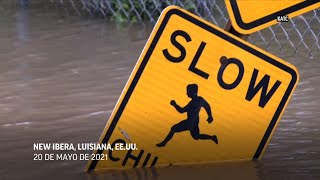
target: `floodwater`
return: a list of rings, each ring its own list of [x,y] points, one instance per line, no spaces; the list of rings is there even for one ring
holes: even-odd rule
[[[34,156],[33,143],[46,142],[65,142],[69,143],[88,142],[96,142],[134,66],[151,30],[149,26],[133,25],[118,25],[109,23],[104,20],[73,17],[43,11],[30,12],[26,10],[21,10],[0,16],[0,169],[0,179],[85,179],[178,179],[316,179],[320,179],[320,94],[320,64],[319,53],[315,52],[313,59],[307,57],[285,57],[283,58],[296,65],[300,72],[301,80],[285,113],[266,151],[264,158],[260,161],[229,163],[220,163],[212,165],[172,167],[154,169],[137,169],[125,171],[110,171],[87,174],[83,172],[86,161],[33,161]]]

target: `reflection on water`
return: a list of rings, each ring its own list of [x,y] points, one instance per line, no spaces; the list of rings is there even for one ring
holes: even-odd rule
[[[20,10],[0,17],[0,144],[1,160],[0,179],[67,179],[130,179],[170,179],[178,177],[182,179],[193,179],[197,177],[201,179],[302,179],[320,179],[320,114],[319,110],[320,100],[319,92],[320,88],[320,73],[319,54],[315,54],[315,58],[301,57],[297,58],[289,57],[284,58],[298,67],[301,77],[299,85],[273,137],[262,161],[179,167],[171,167],[155,169],[138,169],[126,171],[99,172],[87,174],[82,171],[86,162],[82,161],[32,161],[34,152],[32,148],[34,142],[96,142],[131,72],[152,28],[140,26],[117,25],[94,19],[89,20],[44,12],[30,12],[26,10]]]
[[[90,174],[90,179],[95,179],[99,180],[106,179],[112,177],[116,179],[177,179],[179,176],[179,179],[202,179],[206,180],[217,179],[237,179],[241,176],[241,179],[252,180],[260,180],[257,174],[257,169],[255,168],[256,162],[238,162],[234,163],[216,163],[218,164],[207,166],[209,165],[184,166],[175,166],[155,168],[150,168],[142,169],[144,168],[125,170],[100,171],[98,172]]]

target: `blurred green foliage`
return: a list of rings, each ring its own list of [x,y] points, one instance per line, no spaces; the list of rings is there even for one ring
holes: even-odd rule
[[[164,9],[166,7],[170,5],[174,5],[174,1],[164,0],[110,0],[111,2],[110,3],[113,10],[113,11],[108,13],[111,15],[111,20],[117,22],[136,22],[140,20],[149,20],[155,18],[157,18],[160,14],[161,13],[160,9]],[[196,8],[195,3],[190,0],[186,0],[182,3],[184,4],[178,4],[187,10],[192,12],[196,10]]]

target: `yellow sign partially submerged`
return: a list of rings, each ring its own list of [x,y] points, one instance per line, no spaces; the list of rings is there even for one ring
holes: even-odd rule
[[[309,11],[320,7],[320,0],[225,0],[227,9],[228,10],[233,27],[239,32],[243,34],[250,34],[272,25],[278,22],[282,22],[294,17],[302,14]]]
[[[155,27],[104,130],[98,143],[110,143],[113,147],[117,144],[136,143],[137,150],[98,150],[93,153],[100,154],[108,154],[108,160],[93,160],[88,163],[87,170],[158,166],[177,164],[202,163],[235,160],[246,160],[257,159],[261,157],[298,81],[298,74],[294,66],[232,35],[184,10],[174,6],[170,6],[164,10]]]

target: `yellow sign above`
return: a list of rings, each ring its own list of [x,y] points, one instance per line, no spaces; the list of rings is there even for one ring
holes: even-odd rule
[[[108,154],[108,160],[92,160],[87,165],[87,170],[159,166],[165,166],[171,164],[181,164],[200,163],[235,160],[248,160],[257,159],[261,157],[298,81],[298,74],[294,66],[262,50],[176,6],[170,6],[163,11],[136,65],[100,138],[99,143],[109,143],[113,147],[135,143],[137,149],[117,150],[96,150],[94,154]]]
[[[227,9],[229,13],[230,19],[234,28],[239,32],[243,34],[250,34],[270,26],[279,22],[283,22],[288,21],[288,18],[292,18],[299,15],[309,11],[320,7],[320,0],[225,0]]]

